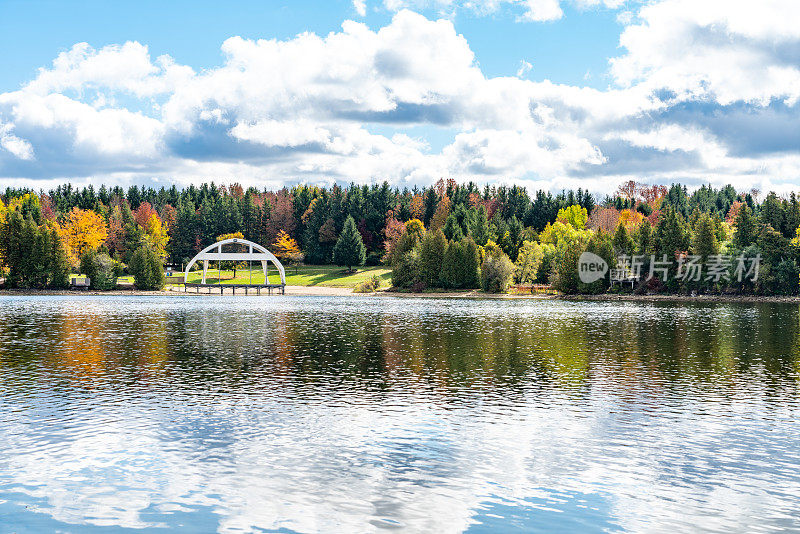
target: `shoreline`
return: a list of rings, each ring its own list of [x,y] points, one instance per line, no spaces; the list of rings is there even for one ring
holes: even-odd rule
[[[344,287],[309,286],[287,286],[285,296],[316,297],[326,296],[333,297],[361,296],[366,297],[423,298],[517,300],[558,300],[570,302],[584,302],[683,303],[800,303],[800,296],[711,295],[642,295],[620,294],[577,295],[527,294],[491,294],[476,290],[429,292],[425,293],[399,292],[386,289],[370,293],[354,293],[352,288]],[[0,289],[0,297],[8,296],[182,296],[233,296],[233,290],[227,290],[221,295],[217,289],[210,293],[186,291],[176,286],[172,286],[160,291],[143,291],[132,289],[118,289],[107,291],[80,290],[14,289]],[[240,289],[235,296],[258,296],[253,293],[246,295]],[[283,296],[278,293],[271,296]]]

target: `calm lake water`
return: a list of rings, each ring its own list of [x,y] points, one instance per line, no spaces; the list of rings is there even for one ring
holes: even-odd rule
[[[252,532],[543,532],[566,531],[597,532],[800,531],[800,312],[797,305],[683,305],[429,299],[253,297],[74,297],[0,297],[0,532]]]

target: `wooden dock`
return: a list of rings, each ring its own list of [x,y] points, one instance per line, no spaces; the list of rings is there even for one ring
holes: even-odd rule
[[[187,292],[189,287],[194,288],[198,294],[201,288],[208,288],[208,294],[212,294],[212,290],[220,289],[220,295],[224,294],[224,290],[230,288],[235,296],[236,288],[244,289],[246,295],[248,295],[250,290],[255,290],[257,295],[261,295],[261,291],[266,290],[270,296],[274,290],[282,295],[285,295],[285,284],[213,284],[191,283],[184,283],[184,291]]]

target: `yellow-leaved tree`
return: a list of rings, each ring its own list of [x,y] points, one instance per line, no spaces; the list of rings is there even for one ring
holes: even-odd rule
[[[558,210],[557,217],[557,221],[570,225],[574,228],[579,230],[585,228],[588,218],[588,213],[585,207],[577,205],[572,205]]]
[[[107,230],[105,220],[92,210],[84,210],[74,207],[65,220],[61,230],[61,234],[64,241],[69,259],[73,265],[77,265],[83,253],[95,249],[107,239]]]
[[[6,216],[7,208],[0,197],[0,276],[4,271],[5,267],[3,253],[3,248],[2,244],[4,237],[5,228],[6,220]]]
[[[280,230],[273,246],[274,252],[276,256],[287,261],[291,264],[295,266],[295,272],[297,272],[297,267],[302,261],[304,257],[296,240],[290,237],[284,230]]]
[[[143,229],[147,240],[152,248],[162,260],[166,255],[166,248],[169,238],[166,225],[162,224],[161,220],[156,213],[152,213],[146,221],[146,225]]]
[[[640,225],[644,218],[643,214],[637,211],[631,210],[622,210],[620,214],[618,222],[624,225],[629,232],[633,231],[636,228]]]

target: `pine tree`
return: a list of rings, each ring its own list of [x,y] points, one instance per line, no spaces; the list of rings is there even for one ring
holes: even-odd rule
[[[618,255],[631,255],[634,250],[634,242],[625,225],[620,223],[618,225],[613,237],[612,244],[615,251]]]
[[[132,255],[130,262],[129,268],[134,278],[135,285],[138,289],[145,290],[159,290],[163,288],[165,283],[165,276],[161,260],[156,252],[147,245],[142,245]]]
[[[346,266],[350,272],[354,266],[359,266],[364,265],[366,258],[366,249],[360,234],[352,217],[349,215],[345,221],[344,226],[334,248],[334,261],[337,265]]]
[[[447,246],[447,240],[442,230],[440,229],[433,232],[428,232],[421,242],[420,253],[420,279],[428,286],[435,287],[440,284],[440,276],[445,253]]]
[[[51,253],[50,274],[49,287],[59,289],[69,287],[70,270],[70,266],[65,247],[56,229],[51,229]]]
[[[689,244],[689,232],[684,219],[677,211],[670,207],[662,212],[655,234],[655,239],[656,251],[659,256],[666,255],[669,260],[675,259],[676,252],[687,251]]]
[[[485,245],[489,238],[489,225],[485,206],[481,205],[478,209],[476,215],[473,219],[473,225],[469,232],[478,246],[485,246]]]
[[[755,241],[757,233],[756,221],[752,214],[750,207],[745,204],[739,210],[734,220],[735,231],[733,237],[733,243],[736,248],[742,250],[753,244]]]
[[[697,221],[692,242],[692,252],[696,255],[700,256],[703,263],[707,261],[708,257],[719,253],[719,246],[713,222],[707,213],[703,213]]]
[[[783,207],[780,200],[774,192],[770,192],[765,199],[761,206],[759,218],[762,225],[768,225],[779,232],[783,229],[785,215]]]
[[[460,241],[463,237],[463,233],[460,226],[454,213],[450,213],[442,229],[446,238],[451,241]]]

